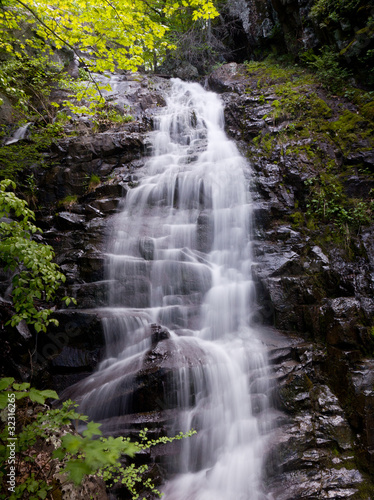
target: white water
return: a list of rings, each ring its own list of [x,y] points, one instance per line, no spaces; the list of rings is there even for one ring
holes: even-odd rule
[[[223,109],[220,99],[197,84],[174,80],[167,106],[159,116],[157,126],[152,138],[154,154],[145,167],[139,185],[128,193],[123,211],[118,218],[116,230],[108,258],[108,277],[114,284],[111,289],[110,303],[112,307],[104,325],[107,337],[107,359],[101,365],[99,371],[80,385],[85,394],[81,407],[83,411],[89,409],[92,417],[101,419],[131,411],[131,400],[118,397],[119,392],[125,393],[151,344],[147,328],[151,322],[161,324],[171,330],[173,349],[184,363],[174,371],[171,392],[164,397],[169,407],[177,406],[180,414],[172,432],[196,428],[199,434],[184,441],[173,471],[175,475],[163,488],[166,500],[261,500],[266,498],[262,484],[263,461],[269,424],[268,409],[268,369],[263,345],[251,325],[251,317],[254,313],[254,295],[251,277],[251,204],[248,186],[250,169],[233,142],[229,141],[223,130]],[[194,363],[189,362],[192,353],[195,357]]]
[[[5,141],[4,145],[10,145],[16,143],[25,138],[29,127],[32,125],[32,122],[29,122],[24,125],[18,128],[14,133],[12,137]]]

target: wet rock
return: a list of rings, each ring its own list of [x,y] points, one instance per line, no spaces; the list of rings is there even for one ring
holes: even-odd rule
[[[374,181],[371,181],[366,178],[357,176],[352,176],[347,179],[344,184],[346,193],[348,197],[355,198],[368,198],[371,190],[374,188]]]
[[[362,423],[363,436],[363,440],[365,447],[361,454],[366,455],[370,463],[373,463],[374,455],[374,361],[370,359],[371,360],[364,360],[357,364],[351,375],[352,384],[354,395],[354,406],[355,412]]]
[[[275,498],[289,499],[300,498],[359,498],[359,491],[368,479],[358,468],[354,442],[354,435],[338,398],[324,382],[324,365],[328,356],[321,346],[318,352],[315,344],[288,339],[280,343],[280,348],[272,348],[270,352],[278,382],[278,391],[275,399],[280,407],[286,414],[287,418],[282,420],[271,439],[271,451],[267,457],[268,479],[268,488]]]
[[[110,214],[117,213],[119,210],[119,206],[122,201],[122,198],[104,198],[106,199],[101,199],[97,200],[90,206],[88,206],[88,208],[93,208],[95,213],[101,216],[104,216]],[[87,210],[87,206],[86,209]]]
[[[207,253],[210,251],[213,244],[214,232],[213,222],[211,216],[208,212],[203,211],[199,214],[197,222],[197,246],[199,251]]]
[[[191,64],[186,62],[181,65],[181,66],[177,68],[175,72],[176,76],[182,79],[183,80],[195,80],[199,78],[199,73],[197,68]]]
[[[99,349],[92,351],[83,351],[73,347],[64,346],[61,352],[53,359],[51,364],[54,369],[61,370],[72,372],[78,370],[87,372],[87,370],[91,371],[97,365],[98,361]]]
[[[73,285],[70,289],[71,290],[71,294],[77,301],[77,305],[82,309],[93,309],[99,307],[108,307],[108,294],[110,281],[106,281],[102,280],[104,281],[99,281],[90,283],[86,283]]]
[[[233,91],[237,92],[239,88],[244,89],[245,82],[245,78],[243,75],[241,78],[242,67],[235,63],[230,63],[222,66],[211,73],[208,79],[208,82],[211,89],[217,92],[228,92]]]
[[[144,237],[139,240],[139,251],[142,257],[147,260],[153,260],[154,253],[155,247],[154,240],[148,237]]]
[[[59,229],[64,230],[68,230],[72,229],[79,230],[85,229],[84,228],[85,217],[74,213],[64,212],[60,212],[56,217],[56,223]]]
[[[104,279],[104,271],[105,259],[102,253],[96,252],[94,250],[81,255],[78,259],[78,264],[80,271],[80,275],[84,281],[93,282],[100,281]]]
[[[159,325],[153,324],[151,325],[152,335],[151,337],[152,345],[154,345],[163,340],[169,339],[170,338],[170,334],[166,329],[162,329]]]
[[[90,371],[95,367],[103,349],[104,341],[101,321],[95,311],[88,312],[84,311],[68,310],[55,312],[54,316],[59,322],[58,326],[50,326],[48,336],[40,336],[38,340],[37,350],[33,358],[34,362],[41,366],[46,367],[51,363],[54,367],[50,374],[50,380],[44,383],[49,387],[53,387],[58,391],[62,390],[71,385],[77,380],[77,375],[79,380],[87,376],[87,366],[90,366]],[[80,359],[79,374],[73,369],[67,368],[68,358],[73,352],[76,366]],[[53,364],[55,359],[57,359],[56,364]]]

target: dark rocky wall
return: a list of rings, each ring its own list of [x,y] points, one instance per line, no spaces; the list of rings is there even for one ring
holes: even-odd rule
[[[313,13],[312,9],[318,2],[311,0],[228,0],[222,10],[220,24],[227,24],[227,35],[223,40],[230,48],[234,37],[236,42],[230,60],[238,62],[242,62],[246,60],[263,58],[270,54],[275,55],[288,54],[297,60],[303,52],[311,50],[317,54],[319,49],[330,47],[334,52],[339,53],[341,63],[352,69],[355,76],[362,85],[373,84],[372,68],[373,64],[373,57],[370,51],[373,47],[373,24],[371,20],[374,12],[372,3],[362,0],[353,3],[345,2],[325,2],[319,13]],[[230,34],[230,27],[234,23],[235,28]]]

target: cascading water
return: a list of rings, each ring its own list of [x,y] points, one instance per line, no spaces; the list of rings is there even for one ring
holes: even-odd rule
[[[180,457],[173,469],[174,476],[163,488],[166,500],[258,500],[267,498],[262,488],[263,459],[268,425],[268,376],[265,349],[251,325],[255,309],[253,285],[251,278],[251,204],[249,198],[249,166],[223,131],[223,109],[220,99],[197,84],[174,80],[166,107],[156,118],[157,125],[153,137],[153,155],[144,168],[138,185],[128,192],[122,213],[118,217],[108,260],[108,278],[113,284],[110,291],[110,308],[104,322],[107,344],[107,357],[95,374],[79,384],[81,408],[98,421],[131,412],[136,402],[129,389],[151,347],[149,325],[154,322],[167,328],[172,336],[167,342],[176,367],[166,385],[165,404],[167,408],[179,408],[173,431],[197,429],[197,436],[184,440]]]

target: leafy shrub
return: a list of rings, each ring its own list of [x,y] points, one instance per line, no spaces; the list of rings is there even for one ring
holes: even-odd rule
[[[0,184],[0,218],[8,218],[0,222],[0,261],[5,268],[14,271],[12,296],[15,312],[10,321],[13,327],[23,320],[33,325],[36,331],[45,331],[49,323],[58,324],[56,319],[49,319],[53,309],[42,306],[43,301],[48,302],[52,301],[58,288],[65,280],[65,276],[59,270],[59,266],[52,262],[54,255],[52,247],[35,241],[32,236],[43,231],[34,225],[35,215],[33,211],[28,208],[26,201],[20,199],[12,192],[6,191],[10,187],[16,189],[15,183],[9,180],[2,180]]]
[[[15,500],[19,499],[36,500],[59,497],[61,485],[56,479],[58,470],[61,475],[61,483],[72,481],[79,486],[87,475],[97,474],[110,484],[119,482],[127,487],[134,500],[138,499],[137,482],[149,489],[155,494],[161,496],[150,479],[143,481],[142,474],[147,470],[146,466],[136,467],[133,463],[126,467],[121,466],[120,458],[124,454],[132,458],[136,453],[154,446],[191,436],[195,432],[181,433],[172,438],[164,437],[153,440],[147,438],[147,428],[140,432],[139,441],[134,443],[124,437],[101,437],[100,424],[88,421],[88,417],[77,412],[77,405],[68,400],[58,409],[51,409],[44,404],[47,398],[59,399],[55,391],[47,390],[41,391],[31,387],[29,383],[18,384],[11,378],[1,378],[0,383],[0,406],[1,414],[0,455],[3,466],[0,470],[0,477],[2,484],[0,499]],[[85,428],[81,435],[72,430],[72,424],[84,424]],[[17,480],[13,483],[6,480],[10,466]],[[52,442],[56,451],[50,451]]]
[[[62,71],[62,65],[51,61],[46,55],[39,56],[11,58],[0,64],[0,90],[11,99],[20,113],[28,116],[29,120],[33,114],[38,118],[43,117],[49,122],[55,115],[54,106],[50,103],[49,98],[52,90],[60,81],[64,79],[65,75]]]
[[[336,177],[325,173],[313,178],[306,180],[305,183],[309,188],[310,197],[306,207],[307,211],[306,213],[309,218],[327,223],[332,223],[341,229],[345,229],[349,227],[358,228],[363,225],[371,224],[373,220],[373,212],[374,206],[372,201],[350,200],[344,195],[342,185]]]
[[[347,81],[351,76],[351,72],[345,68],[341,67],[338,60],[338,55],[331,49],[325,46],[320,55],[315,57],[309,64],[309,65],[316,70],[316,75],[326,89],[334,93],[342,90],[347,83]]]
[[[342,20],[347,20],[346,16],[352,13],[356,13],[358,7],[360,3],[360,0],[317,0],[312,7],[310,13],[311,18],[320,21],[320,26],[322,27],[328,25],[332,21],[337,23]]]

